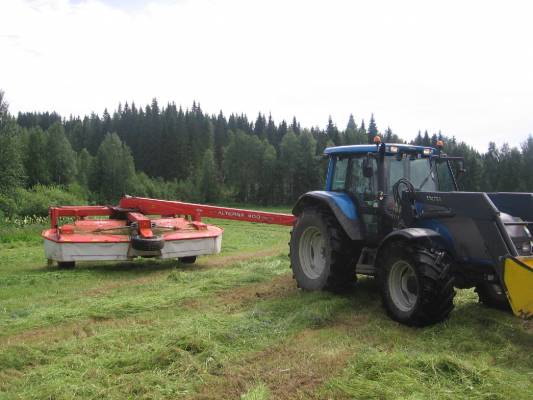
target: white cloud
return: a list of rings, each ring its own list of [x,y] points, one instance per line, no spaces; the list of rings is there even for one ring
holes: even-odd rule
[[[454,135],[483,150],[490,140],[518,145],[533,130],[533,55],[529,17],[533,9],[529,1],[401,1],[276,1],[190,0],[123,3],[92,0],[71,2],[65,0],[31,1],[3,0],[0,5],[0,87],[5,90],[13,112],[33,110],[56,110],[64,115],[100,112],[106,107],[113,110],[119,101],[132,100],[143,105],[154,97],[188,106],[197,99],[207,112],[245,112],[253,119],[258,112],[272,112],[276,119],[297,117],[303,124],[324,126],[329,114],[343,128],[351,112],[357,119],[366,118],[374,111],[380,129],[390,125],[401,137],[412,138],[420,128]]]

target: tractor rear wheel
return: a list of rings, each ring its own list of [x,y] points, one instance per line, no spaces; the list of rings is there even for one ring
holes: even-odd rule
[[[355,250],[354,243],[350,240],[332,214],[316,208],[307,208],[301,213],[291,234],[290,247],[290,257],[293,274],[299,287],[305,290],[328,290],[336,292],[345,291],[353,287],[356,281],[355,266]]]
[[[401,323],[412,326],[424,326],[436,323],[446,319],[453,308],[453,299],[455,295],[453,284],[454,280],[449,270],[449,264],[446,260],[445,252],[438,252],[408,244],[404,242],[395,242],[384,249],[384,256],[381,260],[379,267],[378,274],[383,304],[389,316],[393,319]]]
[[[484,304],[485,306],[506,311],[510,311],[511,309],[509,302],[505,293],[503,289],[500,285],[496,283],[486,282],[482,282],[476,286],[475,290],[477,293],[479,298],[479,302]]]

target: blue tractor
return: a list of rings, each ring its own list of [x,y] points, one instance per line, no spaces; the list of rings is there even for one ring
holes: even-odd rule
[[[305,290],[346,291],[356,283],[357,274],[377,277],[384,307],[392,319],[408,325],[423,326],[445,320],[454,307],[455,288],[475,288],[482,303],[489,306],[513,310],[516,315],[533,316],[533,243],[530,231],[533,227],[533,193],[486,193],[458,191],[457,178],[464,171],[462,158],[448,156],[441,151],[442,142],[437,148],[399,144],[385,144],[378,139],[374,145],[354,145],[326,148],[325,153],[329,160],[325,190],[309,192],[300,197],[293,210],[297,220],[291,233],[290,248],[291,267],[298,286]]]

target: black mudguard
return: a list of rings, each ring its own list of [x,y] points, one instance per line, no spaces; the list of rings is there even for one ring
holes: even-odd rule
[[[378,247],[378,253],[390,243],[397,240],[401,240],[411,242],[420,242],[429,247],[443,247],[453,255],[453,249],[449,249],[443,237],[437,232],[431,229],[425,228],[406,228],[391,232],[383,239]]]
[[[333,214],[345,232],[351,240],[363,240],[364,238],[361,221],[359,219],[353,220],[348,218],[337,204],[334,199],[319,191],[313,191],[300,196],[293,208],[292,212],[296,217],[302,212],[304,208],[309,207],[317,206],[329,209]]]

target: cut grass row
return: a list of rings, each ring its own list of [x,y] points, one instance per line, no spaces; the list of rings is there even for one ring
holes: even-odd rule
[[[45,268],[41,246],[33,243],[0,247],[0,398],[65,398],[203,398],[207,399],[230,398],[261,399],[294,398],[369,398],[382,399],[411,398],[526,399],[533,390],[532,326],[506,314],[479,306],[473,291],[459,291],[456,310],[446,323],[423,329],[407,328],[390,321],[382,311],[373,279],[361,279],[354,293],[344,296],[298,291],[292,281],[287,256],[288,228],[223,221],[226,232],[221,256],[201,258],[195,266],[185,266],[172,262],[141,261],[133,263],[81,265],[71,272]]]

